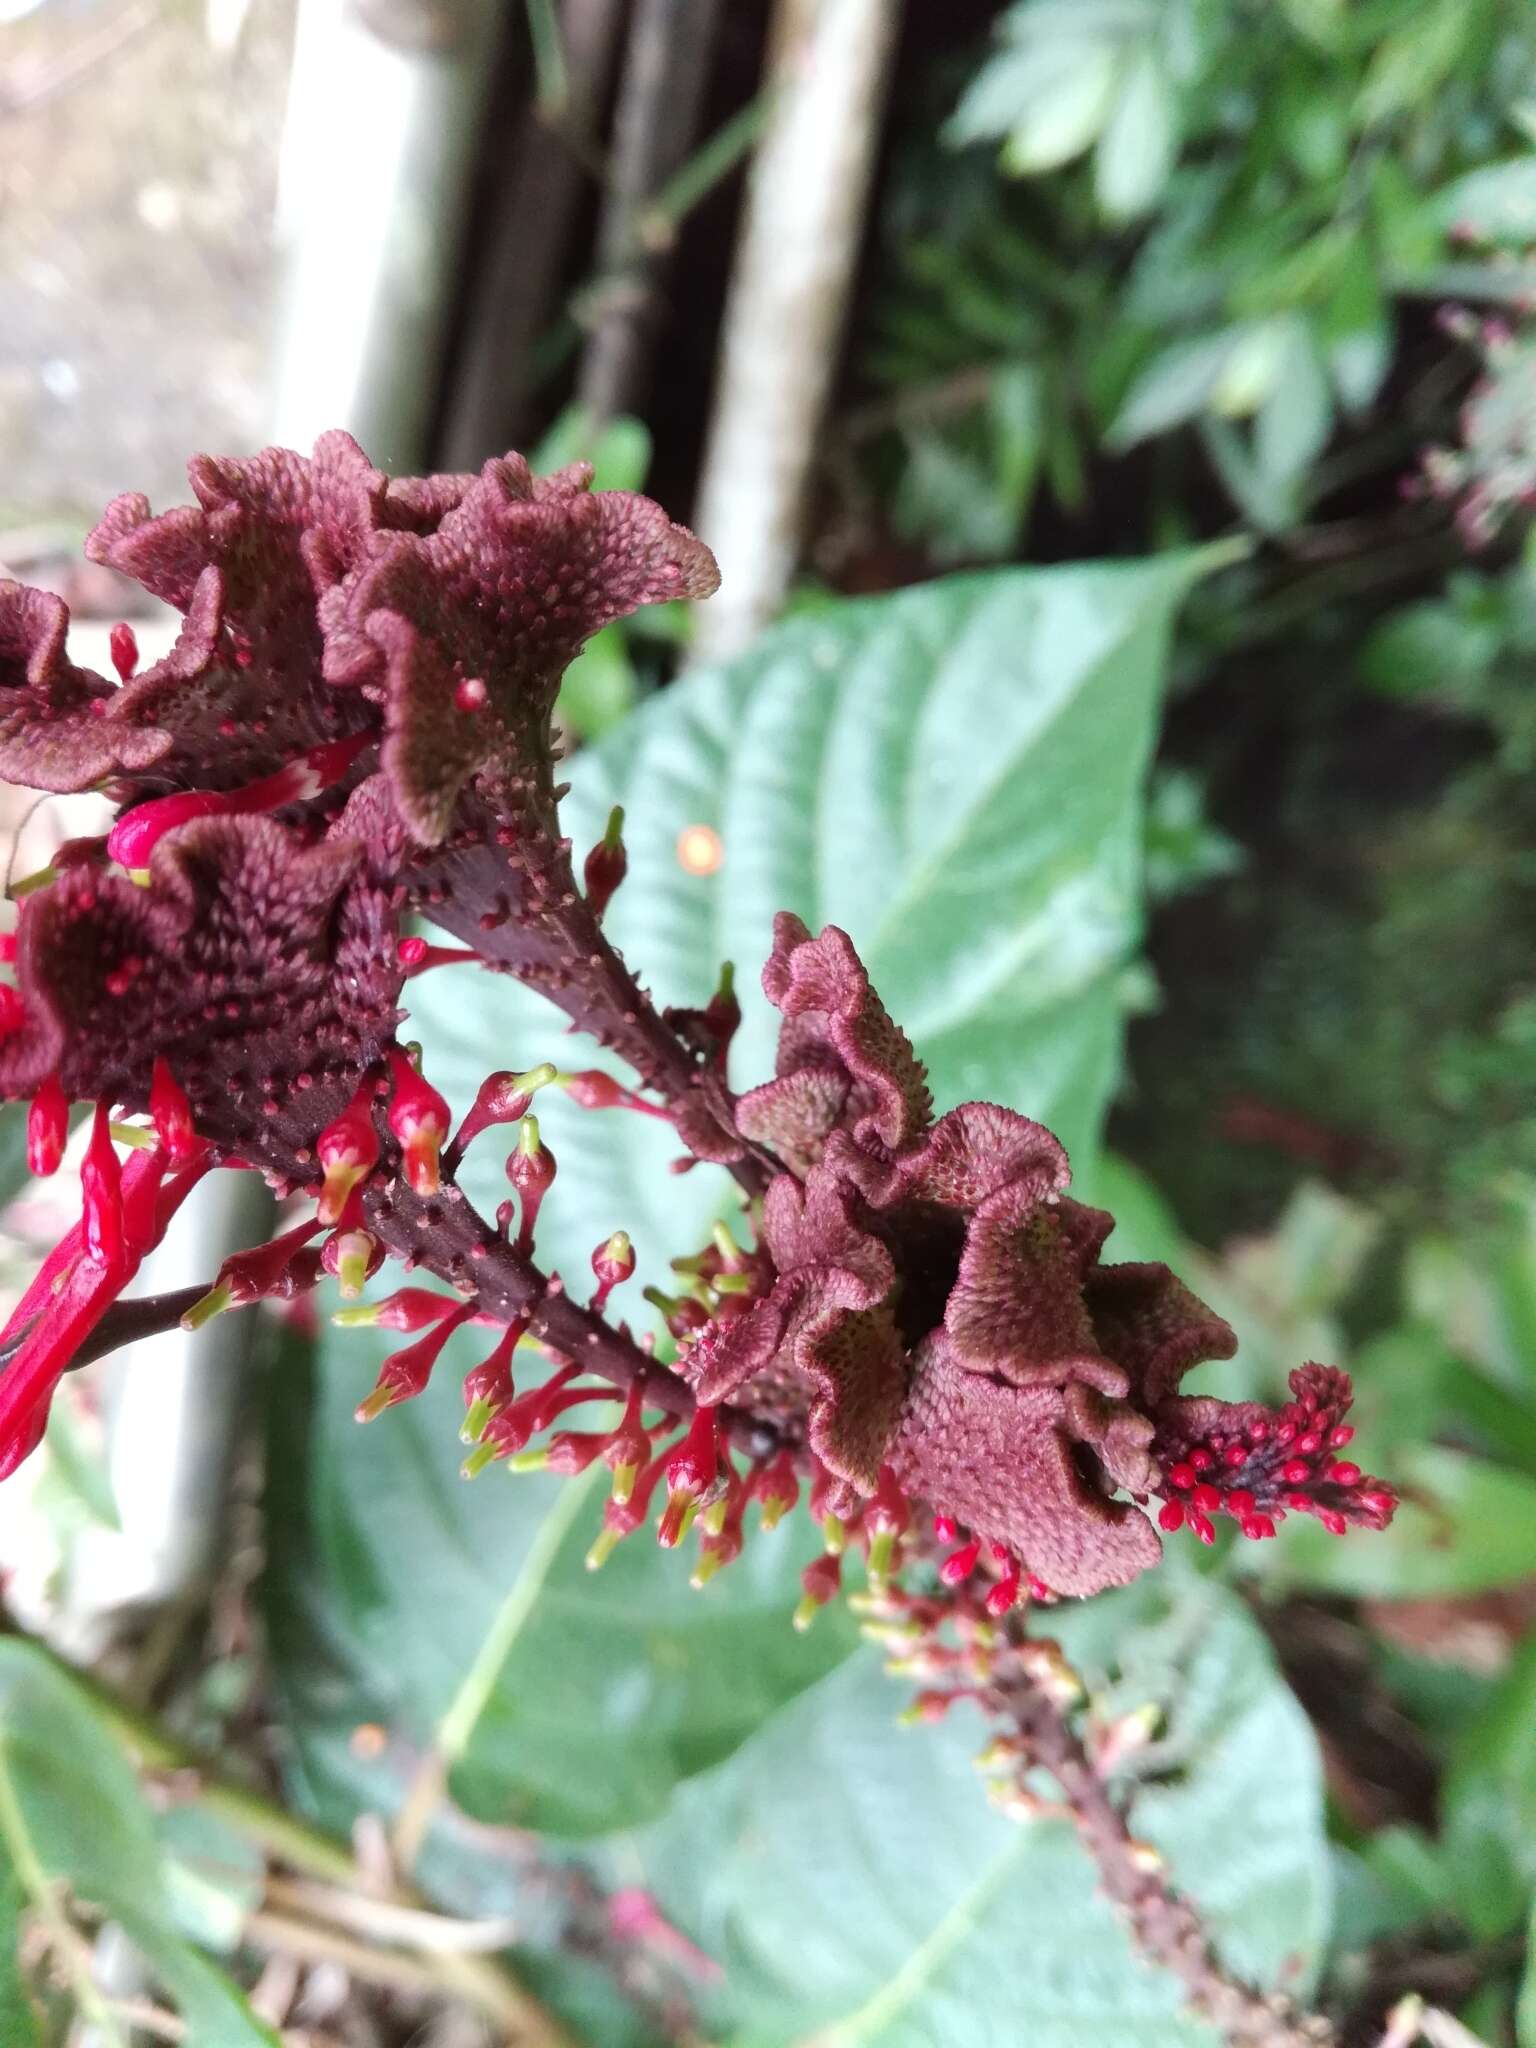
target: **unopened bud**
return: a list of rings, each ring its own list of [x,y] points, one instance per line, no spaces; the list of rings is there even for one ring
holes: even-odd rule
[[[87,1255],[98,1264],[108,1268],[120,1262],[126,1254],[122,1193],[121,1167],[111,1141],[108,1105],[104,1101],[96,1105],[92,1134],[81,1168],[83,1199],[83,1228]]]
[[[474,1138],[492,1125],[518,1121],[528,1112],[534,1093],[557,1079],[557,1070],[552,1062],[544,1062],[524,1072],[501,1071],[491,1074],[481,1085],[473,1105],[454,1136],[453,1151],[460,1156]]]
[[[794,1509],[799,1497],[799,1481],[792,1461],[787,1453],[780,1453],[762,1472],[755,1483],[754,1491],[761,1504],[761,1525],[766,1530],[772,1530],[786,1513]]]
[[[413,1344],[385,1360],[373,1392],[356,1408],[356,1419],[361,1422],[371,1421],[389,1407],[419,1395],[427,1385],[436,1362],[450,1336],[472,1311],[472,1303],[461,1302]]]
[[[594,918],[601,919],[612,897],[627,875],[627,856],[622,837],[624,814],[623,807],[615,806],[610,813],[604,836],[588,853],[584,866],[584,885],[589,908]]]
[[[542,1143],[537,1118],[530,1115],[522,1118],[517,1146],[506,1161],[506,1172],[520,1200],[520,1225],[514,1249],[524,1257],[531,1253],[539,1210],[556,1177],[557,1162],[551,1150]]]
[[[702,1403],[696,1410],[687,1432],[667,1457],[664,1469],[669,1494],[658,1530],[658,1542],[664,1547],[674,1547],[683,1537],[706,1490],[716,1481],[719,1464],[719,1418],[717,1406]]]
[[[109,651],[111,662],[121,682],[126,684],[134,675],[140,657],[136,636],[131,626],[125,622],[118,622],[112,626],[109,635]]]
[[[399,1047],[390,1047],[388,1055],[393,1085],[387,1120],[402,1149],[404,1172],[407,1183],[417,1196],[427,1197],[437,1193],[440,1185],[439,1155],[450,1129],[450,1112],[444,1097],[423,1078]]]
[[[54,1073],[40,1085],[29,1107],[27,1128],[28,1162],[31,1172],[39,1176],[49,1176],[58,1169],[67,1140],[69,1104],[58,1075]]]
[[[314,1147],[324,1175],[317,1211],[319,1222],[330,1227],[338,1224],[350,1193],[371,1172],[379,1159],[380,1147],[370,1110],[374,1097],[371,1083],[365,1081],[357,1090],[347,1108],[319,1136]]]
[[[590,1305],[594,1313],[602,1312],[613,1289],[633,1276],[636,1262],[632,1242],[626,1232],[617,1231],[594,1250],[590,1263],[599,1285]]]
[[[829,1553],[817,1559],[802,1572],[803,1595],[793,1614],[793,1627],[802,1633],[811,1626],[817,1614],[838,1592],[841,1581],[841,1558]]]
[[[196,1156],[200,1148],[193,1124],[191,1105],[188,1096],[175,1079],[165,1058],[157,1056],[153,1064],[149,1108],[157,1139],[173,1163],[187,1163]]]

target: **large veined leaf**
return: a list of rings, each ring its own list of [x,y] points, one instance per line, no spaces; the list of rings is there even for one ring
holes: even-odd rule
[[[738,1087],[771,1072],[775,1022],[755,983],[777,908],[850,930],[886,1002],[929,1062],[940,1106],[971,1095],[1011,1102],[1049,1121],[1085,1158],[1091,1150],[1117,1066],[1122,971],[1137,939],[1140,802],[1173,606],[1209,558],[1191,553],[1158,561],[970,576],[816,613],[782,627],[728,669],[691,674],[573,763],[563,820],[579,850],[600,835],[611,804],[626,805],[630,874],[608,913],[611,933],[663,1003],[703,1003],[726,956],[738,960],[745,1018],[732,1065]],[[287,1371],[276,1384],[270,1609],[285,1706],[315,1798],[339,1822],[353,1801],[390,1802],[428,1744],[446,1750],[453,1793],[477,1817],[574,1832],[608,1829],[658,1813],[677,1783],[718,1761],[847,1650],[842,1621],[830,1614],[806,1641],[788,1631],[806,1538],[782,1529],[699,1595],[687,1588],[688,1564],[636,1538],[595,1580],[581,1569],[601,1499],[493,1471],[468,1488],[458,1478],[456,1375],[477,1353],[459,1338],[430,1394],[361,1431],[350,1413],[378,1370],[380,1344],[327,1332],[306,1400]],[[668,1172],[680,1146],[666,1123],[625,1112],[582,1112],[551,1088],[538,1109],[561,1170],[539,1221],[539,1254],[581,1292],[592,1247],[618,1226],[635,1235],[642,1270],[614,1306],[666,1275],[668,1259],[697,1248],[733,1190],[720,1171]],[[589,1044],[566,1049],[554,1012],[506,980],[452,967],[410,985],[411,1022],[432,1080],[463,1109],[489,1067],[597,1061]],[[478,1141],[462,1180],[487,1212],[504,1193],[505,1132]],[[392,1730],[397,1746],[366,1771],[351,1746],[364,1723]]]
[[[276,2048],[275,2036],[254,2018],[240,1992],[180,1936],[176,1928],[168,1868],[148,1804],[122,1751],[88,1699],[40,1650],[18,1639],[0,1639],[0,1865],[9,1866],[10,1882],[0,1889],[0,1947],[15,1956],[18,1907],[40,1905],[62,1883],[71,1897],[122,1926],[181,2010],[190,2037],[208,2048]],[[18,1998],[17,1988],[0,1966],[0,2000]]]
[[[1040,2048],[1193,2048],[1216,2037],[1181,2016],[1178,1986],[1134,1957],[1071,1829],[1052,1822],[1019,1827],[988,1806],[970,1761],[984,1734],[970,1710],[956,1710],[942,1726],[907,1732],[893,1725],[893,1687],[872,1657],[859,1656],[786,1708],[729,1762],[683,1790],[666,1820],[637,1843],[645,1879],[686,1932],[725,1967],[711,2035],[736,2048],[767,2048],[814,2039],[821,2048],[910,2048],[1024,2041]],[[1164,1770],[1137,1798],[1135,1827],[1167,1855],[1174,1877],[1198,1900],[1228,1966],[1265,1983],[1305,1984],[1328,1929],[1330,1886],[1318,1753],[1310,1730],[1240,1602],[1219,1585],[1168,1572],[1050,1620],[1089,1682],[1113,1663],[1120,1706],[1154,1699],[1168,1708]]]
[[[661,1552],[648,1536],[635,1536],[595,1575],[582,1562],[600,1521],[602,1487],[492,1469],[472,1484],[459,1478],[462,1401],[454,1381],[486,1345],[458,1337],[424,1396],[363,1429],[351,1417],[390,1342],[362,1332],[333,1335],[308,1367],[299,1346],[287,1345],[278,1380],[268,1498],[271,1532],[268,1605],[285,1722],[297,1742],[312,1801],[332,1824],[345,1827],[357,1802],[395,1806],[429,1748],[441,1751],[457,1802],[481,1820],[573,1834],[604,1830],[655,1815],[679,1780],[726,1755],[782,1702],[846,1654],[851,1636],[841,1615],[804,1638],[790,1628],[800,1572],[817,1545],[803,1517],[749,1543],[741,1560],[701,1592],[690,1588],[691,1555]],[[365,1771],[355,1751],[358,1727],[387,1728],[391,1747]]]

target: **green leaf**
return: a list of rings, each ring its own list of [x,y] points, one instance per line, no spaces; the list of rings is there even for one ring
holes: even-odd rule
[[[1313,1521],[1293,1516],[1275,1544],[1240,1546],[1236,1561],[1242,1570],[1260,1570],[1278,1585],[1367,1597],[1401,1599],[1474,1593],[1511,1584],[1536,1572],[1536,1479],[1464,1453],[1432,1445],[1402,1452],[1385,1474],[1405,1495],[1389,1529],[1337,1541]]]
[[[1105,437],[1110,448],[1123,450],[1196,418],[1211,399],[1223,375],[1250,329],[1227,327],[1214,333],[1176,341],[1158,353],[1134,381]]]
[[[818,1545],[806,1518],[748,1542],[741,1560],[701,1592],[690,1588],[691,1555],[662,1552],[647,1535],[631,1539],[596,1576],[582,1562],[600,1521],[601,1487],[493,1469],[471,1485],[459,1477],[460,1374],[489,1347],[485,1332],[461,1336],[449,1347],[426,1394],[363,1429],[351,1414],[393,1341],[365,1332],[330,1332],[310,1366],[298,1344],[287,1344],[274,1391],[268,1506],[271,1553],[264,1589],[285,1726],[298,1746],[311,1801],[331,1824],[346,1828],[357,1805],[396,1806],[423,1752],[434,1748],[450,1768],[452,1793],[466,1810],[487,1821],[576,1835],[654,1816],[680,1779],[726,1756],[772,1710],[847,1653],[849,1626],[837,1612],[805,1637],[790,1628],[800,1571]],[[393,1742],[373,1775],[359,1771],[351,1742],[363,1723],[388,1728]],[[549,1371],[533,1363],[530,1385]]]
[[[1536,2048],[1536,1900],[1532,1900],[1526,1936],[1526,1962],[1517,1999],[1515,2018],[1517,2048]]]
[[[255,2020],[239,1991],[182,1940],[175,1929],[165,1863],[153,1817],[122,1749],[89,1700],[41,1650],[19,1638],[0,1639],[0,1846],[34,1901],[62,1882],[70,1894],[121,1925],[180,2007],[192,2039],[211,2048],[277,2048],[276,2035]]]
[[[27,1135],[28,1105],[24,1102],[8,1102],[0,1106],[0,1209],[8,1205],[26,1184],[30,1176],[27,1155]]]
[[[725,1985],[709,2016],[732,2048],[772,2048],[814,2037],[825,2048],[926,2048],[934,2042],[1027,2041],[1031,2048],[1194,2048],[1215,2038],[1181,2016],[1179,1987],[1134,1957],[1073,1832],[1050,1821],[1021,1828],[989,1808],[971,1765],[984,1728],[965,1708],[939,1726],[901,1732],[892,1722],[903,1697],[869,1657],[858,1658],[787,1708],[728,1764],[684,1790],[667,1819],[636,1844],[646,1882],[675,1921],[726,1969]],[[1174,1877],[1199,1900],[1229,1966],[1265,1981],[1315,1966],[1327,1925],[1330,1883],[1316,1742],[1240,1601],[1213,1583],[1167,1576],[1052,1616],[1052,1629],[1097,1690],[1111,1661],[1120,1669],[1113,1697],[1126,1706],[1149,1699],[1167,1702],[1166,1771],[1137,1796],[1135,1827],[1168,1855]]]
[[[1461,1913],[1482,1939],[1496,1939],[1521,1921],[1529,1894],[1536,1888],[1536,1641],[1526,1641],[1483,1713],[1459,1741],[1443,1791],[1444,1852],[1459,1880],[1456,1886]]]
[[[1005,171],[1017,175],[1038,175],[1059,168],[1087,150],[1101,134],[1113,104],[1119,72],[1118,54],[1114,48],[1086,42],[1070,66],[1062,66],[1011,127],[1000,158]]]
[[[18,2048],[41,2048],[42,2036],[37,2013],[21,1970],[19,1950],[22,1931],[22,1915],[28,1901],[10,1854],[0,1853],[0,2038]]]
[[[617,623],[602,628],[584,647],[562,677],[557,705],[557,720],[568,731],[585,740],[595,739],[619,724],[633,707],[639,690],[635,668],[628,651],[624,632]]]
[[[1452,181],[1436,194],[1432,203],[1435,217],[1444,231],[1465,228],[1479,239],[1527,250],[1536,239],[1536,151],[1499,163],[1486,164]]]
[[[1459,60],[1476,13],[1464,0],[1434,0],[1434,4],[1419,7],[1416,18],[1381,40],[1374,53],[1355,105],[1356,118],[1365,126],[1372,126],[1424,105]]]
[[[1177,109],[1172,86],[1154,50],[1146,48],[1133,55],[1121,80],[1109,118],[1098,140],[1094,163],[1095,194],[1101,211],[1110,221],[1127,221],[1145,214],[1163,194],[1177,150]]]

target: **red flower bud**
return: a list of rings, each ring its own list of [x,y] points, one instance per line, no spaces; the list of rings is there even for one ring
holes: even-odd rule
[[[451,1115],[444,1097],[429,1085],[398,1047],[390,1046],[388,1055],[394,1087],[387,1115],[389,1126],[401,1145],[406,1182],[417,1195],[425,1197],[437,1193],[440,1185],[439,1153],[451,1127]]]
[[[377,1327],[393,1332],[412,1333],[437,1321],[458,1305],[454,1297],[423,1287],[404,1287],[383,1301],[350,1307],[336,1312],[331,1319],[338,1328]]]
[[[369,1230],[358,1228],[339,1229],[329,1237],[319,1253],[321,1270],[337,1278],[343,1299],[357,1300],[366,1281],[384,1261],[384,1248]]]
[[[479,1443],[492,1419],[514,1400],[513,1362],[515,1351],[528,1326],[528,1318],[522,1317],[508,1324],[490,1356],[465,1374],[463,1385],[466,1414],[460,1432],[461,1441],[470,1444]]]
[[[601,919],[612,897],[627,875],[627,856],[622,839],[624,813],[622,807],[615,806],[611,812],[603,839],[594,846],[587,856],[584,867],[584,884],[589,908],[594,918]]]
[[[58,1075],[54,1074],[42,1083],[32,1100],[28,1114],[28,1161],[31,1173],[47,1177],[57,1170],[67,1141],[69,1104]]]
[[[127,1254],[123,1212],[121,1167],[111,1140],[108,1106],[103,1102],[96,1105],[91,1138],[82,1164],[83,1224],[86,1254],[99,1265],[110,1268],[123,1262]]]
[[[191,1104],[185,1092],[176,1081],[163,1057],[157,1056],[153,1064],[149,1107],[158,1140],[173,1163],[182,1164],[197,1156],[201,1146],[193,1126]]]
[[[418,1395],[425,1389],[437,1360],[452,1333],[470,1315],[473,1304],[467,1301],[456,1304],[452,1310],[413,1344],[394,1354],[384,1362],[374,1389],[354,1412],[359,1422],[372,1421],[387,1408]]]
[[[111,662],[121,682],[127,683],[135,673],[139,658],[139,649],[133,628],[127,622],[117,622],[111,629],[109,635],[109,650]]]
[[[633,1246],[627,1233],[620,1231],[614,1233],[593,1251],[591,1259],[592,1268],[599,1284],[589,1305],[594,1313],[602,1313],[613,1289],[633,1276],[636,1262]]]
[[[341,1115],[321,1133],[314,1146],[325,1176],[318,1206],[318,1221],[333,1226],[340,1222],[342,1211],[352,1190],[374,1169],[381,1151],[371,1112],[374,1095],[372,1083],[365,1080]]]
[[[556,1176],[557,1162],[554,1155],[541,1141],[537,1119],[530,1115],[522,1119],[517,1147],[507,1158],[506,1172],[520,1200],[520,1224],[514,1250],[525,1257],[531,1253],[539,1209]]]
[[[715,1405],[699,1405],[688,1430],[666,1459],[665,1472],[669,1494],[658,1531],[658,1540],[663,1547],[674,1547],[681,1539],[704,1492],[716,1481],[719,1462],[719,1414]]]
[[[802,1632],[810,1627],[820,1609],[836,1596],[841,1584],[841,1555],[828,1552],[806,1567],[801,1576],[803,1596],[793,1615],[793,1626]]]
[[[245,1306],[278,1293],[290,1261],[323,1227],[319,1217],[303,1221],[272,1240],[229,1256],[221,1265],[213,1287],[180,1318],[183,1329],[192,1330],[228,1309]]]

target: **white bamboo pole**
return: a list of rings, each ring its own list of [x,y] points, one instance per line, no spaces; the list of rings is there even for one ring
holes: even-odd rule
[[[722,589],[697,615],[696,657],[729,656],[748,643],[779,606],[795,566],[806,485],[843,326],[883,108],[901,0],[777,0],[768,61],[771,110],[755,157],[727,306],[719,372],[695,524],[721,561]]]

